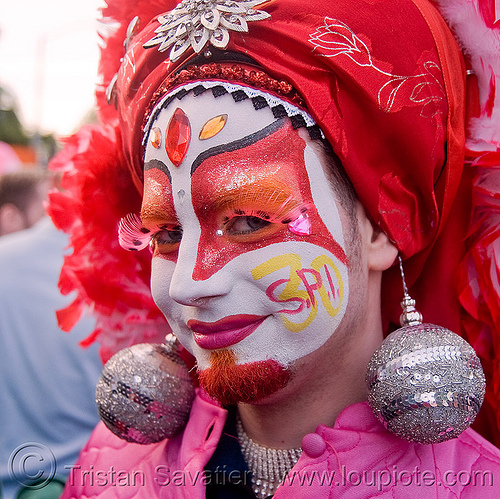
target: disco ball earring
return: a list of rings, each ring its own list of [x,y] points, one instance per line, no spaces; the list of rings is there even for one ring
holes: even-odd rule
[[[415,308],[415,302],[408,293],[401,258],[399,260],[404,292],[402,304],[403,311],[400,318],[401,328],[388,335],[373,355],[368,365],[366,379],[368,390],[368,401],[374,413],[387,429],[406,440],[427,444],[442,442],[456,437],[472,424],[483,402],[485,390],[485,378],[479,359],[471,346],[458,335],[443,327],[422,322],[422,315]]]
[[[127,441],[142,444],[150,444],[172,437],[181,432],[187,422],[194,397],[194,385],[187,368],[179,353],[179,343],[171,333],[166,338],[165,344],[153,344],[147,343],[134,345],[118,352],[105,364],[96,388],[96,401],[100,418],[115,435]]]

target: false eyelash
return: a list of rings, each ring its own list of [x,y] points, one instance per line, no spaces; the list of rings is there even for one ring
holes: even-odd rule
[[[248,210],[238,208],[233,210],[231,213],[223,216],[222,221],[223,225],[227,225],[234,217],[255,217],[273,223],[289,224],[304,216],[308,209],[304,207],[298,207],[290,211],[283,218],[271,213],[261,210],[248,209]]]
[[[136,213],[129,213],[120,220],[118,228],[118,237],[120,246],[129,251],[138,251],[146,248],[149,244],[152,238],[151,231],[143,226],[141,219]]]
[[[294,221],[307,212],[308,208],[306,204],[296,201],[291,194],[287,196],[282,191],[263,187],[262,189],[253,189],[249,192],[245,192],[241,193],[237,196],[227,198],[221,207],[220,207],[225,214],[222,218],[223,224],[228,223],[232,216],[254,216],[268,221],[274,223],[288,224]]]

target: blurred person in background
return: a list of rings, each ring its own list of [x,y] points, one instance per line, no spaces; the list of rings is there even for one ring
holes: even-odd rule
[[[66,335],[58,326],[56,311],[67,305],[68,301],[58,290],[58,279],[68,241],[67,236],[54,227],[43,206],[50,184],[47,172],[35,168],[2,175],[0,179],[0,250],[0,375],[2,381],[2,391],[0,397],[0,495],[3,499],[35,497],[54,498],[59,497],[68,469],[74,462],[98,419],[94,401],[94,390],[102,365],[96,348],[83,349],[79,342],[90,334],[95,322],[89,318],[78,324],[77,335]],[[54,474],[56,478],[48,483]]]
[[[32,167],[4,174],[0,178],[0,236],[8,234],[29,228],[46,215],[44,204],[46,202],[48,193],[50,186],[50,180],[46,170]]]
[[[20,159],[12,146],[0,140],[0,175],[8,173],[19,170],[22,166],[22,163]]]

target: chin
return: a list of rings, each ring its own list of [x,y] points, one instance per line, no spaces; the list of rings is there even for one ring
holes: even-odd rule
[[[272,359],[240,365],[236,364],[236,355],[230,350],[220,350],[212,352],[210,362],[210,367],[198,373],[200,384],[209,395],[224,405],[233,405],[239,402],[250,403],[258,402],[287,386],[292,374],[289,369]]]

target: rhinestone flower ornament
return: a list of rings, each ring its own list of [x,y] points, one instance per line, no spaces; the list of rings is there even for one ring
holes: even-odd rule
[[[191,46],[196,53],[200,53],[208,43],[215,47],[222,49],[226,48],[229,42],[229,30],[240,32],[248,32],[248,22],[262,20],[270,17],[269,13],[253,8],[269,0],[183,0],[178,6],[167,14],[158,17],[160,25],[155,31],[156,35],[144,44],[144,48],[159,46],[158,51],[163,52],[170,48],[170,61],[176,61]]]

